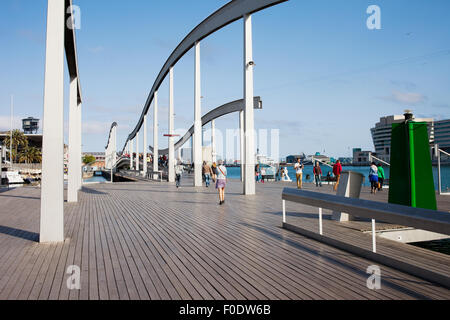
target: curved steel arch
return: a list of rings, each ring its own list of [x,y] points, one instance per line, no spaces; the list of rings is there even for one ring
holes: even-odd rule
[[[133,132],[129,136],[124,146],[123,151],[128,141],[132,140],[143,125],[144,117],[148,112],[151,104],[153,100],[154,94],[159,88],[169,72],[170,68],[176,64],[196,43],[222,28],[240,19],[246,14],[250,14],[287,1],[289,0],[233,0],[228,3],[208,17],[190,32],[171,54],[162,68],[150,92],[142,113],[137,125]]]
[[[108,148],[111,141],[111,137],[112,131],[114,127],[118,127],[118,125],[115,121],[111,126],[109,134],[107,146],[104,148],[106,149]]]
[[[231,113],[243,111],[245,108],[245,103],[243,99],[230,102],[215,109],[211,111],[202,117],[202,126],[206,125],[210,122],[216,119]],[[174,150],[178,149],[183,146],[194,133],[194,124],[187,132],[179,141],[175,143]],[[262,102],[260,97],[254,97],[254,109],[262,109]],[[161,150],[159,150],[159,154],[162,155],[168,154],[168,148]],[[150,150],[153,154],[153,148],[151,145]]]

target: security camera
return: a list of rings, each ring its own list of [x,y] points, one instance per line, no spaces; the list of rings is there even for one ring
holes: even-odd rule
[[[254,61],[251,61],[247,64],[250,66],[255,66],[256,65]]]

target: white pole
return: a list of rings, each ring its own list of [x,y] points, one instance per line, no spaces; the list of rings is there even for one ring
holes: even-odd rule
[[[195,96],[194,119],[194,133],[193,152],[194,160],[193,158],[194,168],[194,187],[202,187],[202,134],[201,111],[201,80],[200,57],[200,43],[196,41],[195,48]]]
[[[11,95],[11,105],[10,103],[11,109],[10,127],[10,166],[12,167],[13,162],[12,161],[12,146],[13,138],[12,140],[13,134],[13,111],[14,101],[14,97],[15,96]]]
[[[283,223],[286,223],[286,201],[284,200],[282,200],[282,204],[283,218]]]
[[[133,155],[134,151],[134,140],[132,140],[134,139],[130,140],[130,169],[133,170],[134,170],[134,159]]]
[[[372,236],[373,248],[373,252],[376,253],[376,223],[375,219],[372,219]]]
[[[116,125],[113,129],[113,162],[113,168],[116,164],[117,158],[117,127]]]
[[[319,231],[320,235],[323,235],[323,209],[321,208],[319,208]]]
[[[77,176],[78,172],[77,167],[78,163],[77,156],[78,148],[77,144],[78,140],[78,105],[78,78],[73,78],[70,83],[69,120],[69,152],[68,175],[68,187],[67,198],[69,203],[76,202],[78,201],[78,178]]]
[[[136,134],[136,157],[135,161],[136,165],[135,165],[138,176],[139,174],[140,167],[139,160],[139,130]]]
[[[437,149],[438,167],[438,185],[439,195],[443,194],[442,193],[441,170],[441,163],[440,159],[441,157],[441,153],[439,148],[437,145]]]
[[[254,66],[253,59],[252,36],[252,15],[245,15],[244,17],[244,97],[245,103],[244,120],[245,128],[244,126],[245,134],[245,153],[244,160],[245,162],[244,195],[255,195],[255,179],[253,174],[254,170],[255,158],[254,133],[254,107],[253,70]]]
[[[42,166],[41,197],[40,238],[40,243],[53,242],[64,242],[64,158],[63,154],[64,144],[64,118],[63,114],[64,98],[64,43],[65,21],[65,1],[55,0],[48,0],[47,21],[45,78],[43,122],[43,143]]]
[[[143,139],[143,176],[146,177],[147,177],[147,170],[148,172],[147,163],[147,147],[148,149],[147,142],[147,115],[144,116]]]
[[[77,189],[81,191],[82,185],[82,132],[82,103],[78,103],[78,100],[77,102],[78,106],[77,111],[77,126],[76,157],[76,167],[77,185]]]
[[[175,174],[174,169],[175,171],[174,165],[175,163],[174,158],[175,154],[174,145],[174,137],[172,136],[174,133],[174,87],[173,70],[171,66],[169,74],[169,110],[168,125],[169,129],[168,146],[169,151],[168,160],[168,182],[175,182]]]
[[[217,160],[216,155],[216,144],[215,127],[215,120],[212,120],[211,123],[211,141],[212,157],[212,161],[214,164]]]
[[[245,172],[245,165],[244,167],[245,159],[245,144],[244,125],[245,127],[244,120],[244,112],[240,110],[239,115],[240,135],[240,163],[241,167],[240,172],[241,170],[241,182],[245,181],[244,180]]]
[[[153,170],[155,173],[153,177],[154,180],[158,179],[158,174],[155,172],[159,171],[159,167],[158,163],[159,157],[158,134],[158,92],[156,91],[154,95],[154,113],[153,122],[154,120],[153,127],[153,145],[154,149],[153,156]]]

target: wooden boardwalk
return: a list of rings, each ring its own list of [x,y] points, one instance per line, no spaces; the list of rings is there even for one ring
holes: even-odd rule
[[[38,243],[40,190],[36,188],[24,188],[0,192],[0,299],[124,299],[196,299],[283,299],[450,299],[450,290],[381,265],[382,290],[369,290],[366,286],[367,277],[366,270],[372,262],[288,231],[281,228],[281,185],[275,184],[257,185],[258,195],[251,197],[242,197],[240,183],[230,182],[226,204],[220,206],[214,189],[189,187],[190,181],[185,178],[183,187],[179,190],[166,183],[141,182],[91,185],[84,188],[78,204],[65,204],[65,243],[44,245]],[[81,267],[81,290],[69,290],[66,283],[69,276],[66,272],[71,264]],[[289,208],[290,214],[306,212],[304,207]]]

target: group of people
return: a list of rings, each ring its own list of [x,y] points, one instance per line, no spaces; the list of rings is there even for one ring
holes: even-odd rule
[[[371,193],[376,195],[377,191],[382,191],[383,185],[385,178],[385,173],[383,168],[381,164],[377,164],[373,161],[372,163],[369,170],[369,180],[371,184]]]
[[[260,164],[257,164],[255,167],[255,177],[256,183],[265,183],[266,172],[265,168],[260,166]]]
[[[215,184],[219,194],[219,204],[222,205],[225,203],[225,192],[227,181],[227,170],[223,163],[223,161],[219,161],[217,165],[215,162],[210,166],[205,160],[202,166],[202,176],[207,188],[211,185],[212,180]],[[175,166],[176,184],[177,190],[181,185],[181,178],[184,171],[184,167],[181,162],[181,160],[178,160]]]

